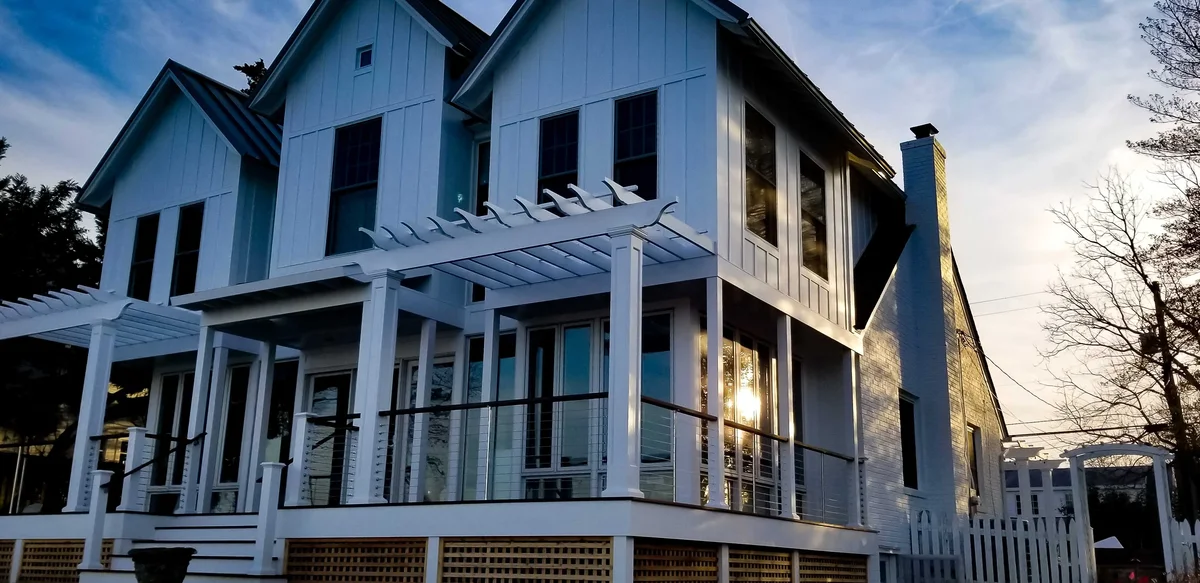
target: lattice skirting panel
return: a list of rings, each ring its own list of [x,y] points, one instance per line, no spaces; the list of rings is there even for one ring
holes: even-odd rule
[[[290,583],[324,583],[353,581],[379,583],[424,583],[427,539],[410,539],[394,538],[380,539],[358,538],[342,538],[338,539],[288,539],[286,545],[285,574]]]
[[[694,583],[717,583],[719,578],[719,549],[715,546],[676,544],[654,541],[638,540],[635,546],[634,569],[634,581],[638,583],[665,582]]]
[[[11,571],[13,560],[13,555],[15,548],[15,540],[0,540],[0,577],[6,577]]]
[[[788,551],[778,551],[730,546],[729,551],[729,579],[730,583],[749,582],[780,583],[792,583],[792,553]]]
[[[500,581],[539,581],[551,583],[596,582],[610,583],[612,579],[612,542],[610,538],[449,538],[441,540],[441,583],[454,583]]]
[[[804,552],[802,551],[799,556],[800,583],[867,583],[868,575],[867,558],[862,556]]]
[[[22,583],[77,583],[79,579],[78,564],[83,560],[84,540],[24,540],[18,580]],[[101,552],[101,561],[104,568],[109,568],[112,554],[112,540],[104,540]]]

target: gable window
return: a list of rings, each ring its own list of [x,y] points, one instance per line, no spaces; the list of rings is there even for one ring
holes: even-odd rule
[[[801,208],[803,265],[821,277],[828,278],[825,178],[825,171],[805,154],[800,153],[801,192]]]
[[[980,433],[978,427],[972,425],[968,425],[967,432],[967,446],[970,480],[970,488],[973,494],[977,494],[980,492],[978,451],[981,447],[980,440]]]
[[[180,212],[173,269],[171,296],[175,296],[187,294],[194,292],[196,288],[203,223],[204,203],[200,202],[180,208]]]
[[[547,189],[564,196],[571,194],[566,185],[578,182],[579,134],[579,115],[577,110],[555,116],[542,119],[540,126],[538,202],[543,203],[552,200],[542,192]]]
[[[367,45],[357,49],[356,56],[356,68],[361,69],[366,68],[371,66],[373,62],[373,45]]]
[[[128,297],[143,300],[149,300],[153,273],[153,268],[159,223],[159,213],[139,217],[136,222],[133,252],[127,293]]]
[[[919,487],[916,417],[916,399],[908,394],[902,394],[899,401],[901,447],[902,451],[903,485],[908,488],[915,489]]]
[[[646,200],[656,199],[657,195],[658,169],[657,146],[657,92],[651,92],[615,101],[615,141],[613,180],[624,186],[637,185],[637,196]]]
[[[746,189],[745,211],[746,229],[762,238],[771,245],[777,245],[777,231],[776,146],[775,127],[760,113],[747,103],[745,109],[745,141]]]
[[[379,169],[381,118],[373,119],[336,129],[326,250],[326,255],[333,255],[366,249],[370,247],[370,238],[357,230],[362,227],[374,230]]]

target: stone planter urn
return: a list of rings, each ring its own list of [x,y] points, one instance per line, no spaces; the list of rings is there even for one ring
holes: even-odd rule
[[[182,583],[187,573],[188,566],[192,557],[196,553],[196,549],[188,547],[171,547],[169,548],[156,548],[136,549],[130,550],[130,556],[134,563],[137,583]]]

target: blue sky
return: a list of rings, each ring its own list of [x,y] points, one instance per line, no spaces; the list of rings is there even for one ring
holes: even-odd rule
[[[1138,36],[1137,24],[1152,12],[1151,0],[739,0],[894,165],[900,167],[899,143],[910,137],[907,127],[933,121],[948,152],[953,245],[973,302],[987,353],[1024,385],[1054,402],[1057,396],[1037,383],[1048,376],[1037,349],[1043,344],[1038,304],[1048,300],[1044,294],[993,302],[985,300],[1040,291],[1069,256],[1046,208],[1083,195],[1083,185],[1113,165],[1141,173],[1151,166],[1125,150],[1124,140],[1152,134],[1146,115],[1126,103],[1125,95],[1156,90],[1145,74],[1155,64]],[[35,181],[85,180],[165,60],[170,57],[237,87],[243,83],[232,64],[273,58],[309,4],[305,0],[0,0],[0,131],[14,146],[1,171],[22,171]],[[1053,418],[1054,413],[993,369],[1009,423]],[[445,0],[485,30],[491,31],[508,7],[507,0]],[[1012,425],[1014,433],[1051,425]]]

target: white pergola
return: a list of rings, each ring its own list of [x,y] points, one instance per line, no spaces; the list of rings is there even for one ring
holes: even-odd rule
[[[199,313],[129,298],[112,292],[81,286],[78,290],[64,289],[0,304],[0,340],[22,337],[31,337],[89,349],[72,462],[66,512],[84,512],[89,508],[91,470],[95,469],[99,446],[90,439],[103,431],[104,415],[111,368],[116,349],[173,341],[193,341],[201,327]]]

